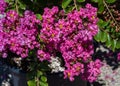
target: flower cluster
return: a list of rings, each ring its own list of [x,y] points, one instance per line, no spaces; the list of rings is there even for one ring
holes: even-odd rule
[[[98,20],[96,13],[97,13],[97,9],[89,4],[86,5],[85,8],[80,8],[80,10],[79,11],[75,10],[72,11],[67,14],[62,10],[59,10],[57,6],[56,8],[55,5],[52,9],[48,8],[45,8],[42,16],[42,20],[41,22],[37,19],[35,14],[33,12],[26,10],[21,17],[15,10],[10,10],[4,13],[6,5],[7,4],[3,1],[5,0],[0,0],[0,14],[2,14],[2,16],[0,19],[0,53],[5,59],[7,56],[8,52],[11,52],[23,58],[28,57],[29,51],[35,49],[37,56],[40,61],[41,62],[45,60],[49,61],[50,62],[53,69],[57,69],[55,67],[60,65],[61,64],[53,65],[52,66],[52,62],[51,57],[57,57],[62,58],[64,62],[65,69],[65,71],[63,67],[58,67],[60,68],[56,70],[64,70],[64,78],[68,78],[72,81],[73,81],[75,76],[81,76],[83,79],[88,80],[91,82],[95,81],[100,73],[101,61],[99,60],[92,61],[92,55],[94,52],[94,47],[92,41],[94,36],[97,34],[98,30],[97,22]],[[38,25],[40,25],[41,23],[41,29],[38,29]],[[57,59],[56,62],[58,61]]]
[[[117,54],[117,59],[120,60],[120,53]]]
[[[40,46],[40,45],[37,41],[38,28],[37,26],[40,22],[36,17],[34,13],[27,10],[25,11],[23,16],[19,16],[16,11],[12,10],[8,10],[10,11],[6,12],[6,16],[0,19],[0,52],[4,58],[7,57],[7,52],[10,51],[22,57],[23,58],[27,57],[28,55],[29,50],[31,50],[35,48]]]
[[[83,79],[88,80],[90,81],[88,82],[92,82],[96,80],[97,80],[98,75],[101,73],[100,68],[102,67],[102,63],[98,58],[96,61],[92,61],[88,64],[86,68],[88,70],[86,71],[85,71],[83,75],[81,75]]]
[[[74,80],[74,76],[83,75],[84,75],[84,78],[82,78],[88,80],[91,82],[95,81],[97,77],[100,73],[100,70],[101,64],[100,60],[92,61],[92,55],[94,52],[93,44],[92,41],[93,37],[97,34],[98,30],[97,23],[98,19],[96,13],[97,13],[97,9],[89,4],[88,4],[84,7],[86,8],[80,8],[80,10],[79,11],[75,10],[71,12],[66,15],[62,9],[61,11],[56,7],[51,8],[53,9],[45,8],[44,10],[42,24],[42,28],[40,32],[40,37],[45,44],[47,45],[46,47],[49,53],[53,53],[52,55],[57,55],[56,52],[62,53],[61,54],[64,60],[66,69],[65,69],[64,73],[65,77],[63,78],[67,78],[68,77],[71,81]],[[89,72],[92,70],[94,72]]]
[[[50,54],[49,53],[44,51],[45,50],[37,50],[37,57],[38,57],[40,61],[47,60],[49,61],[50,59]]]
[[[0,0],[0,14],[3,14],[6,8],[7,4],[4,0]]]

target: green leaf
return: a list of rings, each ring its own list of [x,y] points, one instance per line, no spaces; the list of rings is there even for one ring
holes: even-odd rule
[[[111,42],[112,46],[111,47],[114,52],[115,50],[117,41],[116,40],[112,40]]]
[[[98,24],[102,24],[103,22],[103,20],[101,19],[99,19]]]
[[[19,8],[25,10],[26,9],[26,5],[20,0],[18,0],[18,2]]]
[[[42,15],[40,14],[36,14],[37,18],[41,20],[42,20]]]
[[[41,77],[39,76],[43,75],[43,72],[38,70],[37,73],[37,77]]]
[[[103,0],[98,0],[98,13],[101,14],[104,10],[104,5]]]
[[[107,38],[106,45],[109,49],[112,44],[111,43],[112,40],[109,34],[107,34]]]
[[[98,3],[98,0],[92,0],[92,2]]]
[[[12,1],[10,0],[5,0],[5,2],[9,2],[8,3]]]
[[[109,32],[111,29],[110,25],[108,25],[105,30],[105,31]]]
[[[36,84],[35,80],[30,80],[27,82],[28,86],[36,86]]]
[[[24,4],[20,4],[19,7],[24,10],[26,9],[26,5]]]
[[[105,32],[101,32],[101,42],[106,42],[107,40],[107,33]]]
[[[40,81],[40,86],[48,86],[48,83]]]
[[[102,13],[104,10],[104,6],[105,5],[102,4],[98,5],[99,10],[98,8],[98,13]]]
[[[113,3],[117,0],[106,0],[107,3]]]
[[[99,19],[98,23],[97,23],[100,28],[102,28],[102,25],[104,21],[101,19]]]
[[[116,48],[119,49],[120,49],[120,40],[118,40],[116,44]]]
[[[105,22],[105,20],[102,24],[102,26],[104,29],[107,25],[108,27],[109,21]]]
[[[68,13],[72,11],[75,7],[73,6],[69,6],[68,8],[64,9],[66,13]]]
[[[47,82],[47,78],[45,76],[41,76],[41,80],[44,82]]]
[[[85,2],[85,0],[76,0],[79,2]]]
[[[94,37],[97,42],[100,42],[101,38],[101,31],[99,30],[98,34]]]
[[[64,8],[64,9],[70,4],[72,0],[63,0],[62,4],[62,8]]]

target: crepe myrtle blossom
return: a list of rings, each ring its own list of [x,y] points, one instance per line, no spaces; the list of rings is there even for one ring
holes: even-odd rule
[[[79,76],[80,74],[84,72],[84,65],[78,62],[76,64],[70,65],[68,63],[67,68],[64,72],[64,78],[69,78],[71,82],[72,81],[73,81],[75,76]]]
[[[40,37],[47,46],[46,47],[48,50],[60,52],[62,56],[65,63],[64,78],[68,78],[72,81],[74,80],[74,76],[82,75],[86,78],[82,78],[91,82],[95,81],[100,72],[99,68],[102,66],[98,65],[100,66],[94,66],[100,64],[100,61],[98,60],[92,62],[92,54],[94,53],[94,49],[92,41],[94,36],[97,34],[98,30],[97,21],[98,21],[97,14],[97,9],[89,4],[88,4],[84,7],[86,8],[80,8],[80,11],[74,10],[66,15],[61,15],[61,12],[64,12],[58,9],[58,7],[49,8],[45,8],[44,11],[43,16],[42,14],[43,20],[41,21],[42,27],[42,28],[40,31]],[[88,72],[91,70],[93,70],[93,72]],[[87,64],[84,64],[85,63]]]
[[[10,11],[6,12],[6,16],[0,19],[0,53],[5,57],[7,53],[5,53],[9,51],[8,50],[17,55],[21,56],[23,58],[28,57],[28,55],[29,51],[35,49],[33,48],[37,48],[41,46],[40,45],[38,41],[37,42],[37,37],[38,33],[37,32],[38,28],[37,26],[40,22],[36,17],[34,13],[30,11],[25,11],[23,16],[19,16],[17,12],[13,10],[8,10]]]
[[[75,76],[81,76],[82,78],[91,82],[95,81],[100,73],[101,61],[99,60],[92,61],[92,56],[94,52],[94,47],[92,41],[93,41],[93,37],[97,34],[98,30],[97,21],[98,23],[97,13],[97,9],[89,4],[87,4],[83,9],[81,6],[80,10],[74,10],[70,12],[66,15],[63,10],[59,10],[57,6],[55,6],[52,8],[45,8],[42,16],[42,20],[37,19],[36,15],[32,12],[28,10],[25,11],[22,16],[18,14],[15,10],[10,10],[6,12],[4,17],[0,18],[0,55],[4,57],[4,58],[7,57],[7,54],[9,51],[13,53],[22,58],[25,58],[29,56],[29,51],[33,50],[37,50],[35,54],[39,60],[41,62],[46,60],[50,62],[49,67],[53,68],[52,72],[63,71],[64,73],[64,78],[68,78],[72,81],[73,81]],[[3,0],[1,0],[0,7],[0,14],[4,12],[6,5]],[[60,63],[57,57],[59,57],[63,59],[64,63],[64,68],[60,68]],[[40,29],[39,30],[38,25],[42,25]],[[55,58],[50,58],[53,56]],[[60,56],[57,54],[60,53]]]
[[[38,50],[37,52],[37,56],[40,61],[49,60],[50,60],[50,57],[49,53],[46,52],[42,50]]]
[[[103,63],[98,59],[94,61],[92,61],[86,65],[86,69],[83,74],[81,74],[82,79],[85,80],[90,81],[88,82],[93,82],[97,80],[99,75],[100,75],[101,71],[100,69],[103,65]]]
[[[7,2],[6,4],[5,0],[0,0],[0,14],[4,14],[5,10],[7,6]]]
[[[117,54],[117,59],[120,60],[120,53]]]

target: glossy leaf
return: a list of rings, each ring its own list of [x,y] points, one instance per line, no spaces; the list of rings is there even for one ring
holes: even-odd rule
[[[101,40],[100,41],[101,37],[101,31],[99,31],[97,35],[94,37],[97,42],[100,42]]]
[[[41,80],[44,82],[47,82],[47,78],[45,76],[41,76]]]
[[[112,39],[111,38],[109,34],[107,36],[106,46],[109,48],[110,48]]]
[[[98,0],[98,13],[102,13],[103,12],[105,8],[104,7],[103,0]]]
[[[103,20],[101,19],[99,19],[98,23],[97,23],[100,28],[102,28]]]
[[[101,42],[106,42],[107,40],[107,33],[106,32],[102,32],[101,30]]]
[[[102,3],[101,5],[97,5],[99,6],[98,13],[102,13],[104,10],[104,5]]]
[[[40,81],[40,86],[48,86],[48,83]]]
[[[62,8],[64,8],[64,9],[70,4],[72,0],[63,0],[62,4]]]
[[[19,0],[18,0],[19,8],[23,10],[27,9],[26,8],[26,5]]]
[[[43,72],[38,70],[37,73],[37,77],[39,77],[43,75]]]
[[[119,49],[120,47],[120,40],[118,40],[116,44],[116,48]]]
[[[113,3],[117,0],[106,0],[107,3]]]
[[[28,84],[28,86],[36,86],[36,84],[35,80],[31,80],[27,82]]]
[[[66,13],[68,13],[72,11],[75,7],[73,6],[71,6],[69,7],[65,9],[64,9]]]
[[[91,1],[97,3],[99,1],[97,0],[93,0]]]
[[[114,52],[115,50],[117,41],[115,39],[111,41],[111,45],[112,43],[111,48]]]
[[[36,14],[36,15],[38,19],[42,20],[42,18],[41,14]]]
[[[102,24],[102,26],[104,29],[107,25],[108,27],[109,21],[105,22],[105,20]]]
[[[85,2],[85,0],[76,0],[79,2]]]

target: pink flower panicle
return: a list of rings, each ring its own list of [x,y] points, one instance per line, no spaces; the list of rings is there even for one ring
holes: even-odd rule
[[[6,16],[4,18],[0,19],[0,24],[1,22],[0,29],[0,54],[1,52],[4,57],[8,56],[7,55],[7,50],[9,50],[14,53],[22,57],[23,58],[27,57],[28,55],[29,50],[31,50],[35,48],[40,46],[39,42],[37,40],[38,31],[37,33],[38,28],[37,25],[41,22],[36,18],[35,14],[29,11],[25,11],[23,16],[19,16],[16,11],[12,10],[11,10],[7,12],[6,11]]]
[[[4,13],[7,6],[7,2],[6,4],[5,0],[0,0],[0,14],[3,14]]]
[[[63,78],[68,78],[72,81],[74,80],[74,76],[85,74],[86,70],[87,69],[87,80],[91,81],[90,82],[94,81],[99,74],[100,71],[99,70],[100,67],[94,66],[94,64],[98,64],[100,63],[99,61],[91,62],[92,58],[92,54],[94,53],[94,49],[92,41],[94,36],[97,34],[98,30],[97,21],[98,21],[97,14],[97,10],[96,8],[91,6],[91,4],[88,4],[84,7],[86,8],[80,8],[80,10],[79,11],[75,10],[71,12],[66,15],[65,16],[63,11],[61,11],[56,7],[55,6],[51,9],[49,8],[45,8],[44,11],[43,16],[42,14],[43,19],[41,23],[42,23],[42,28],[40,32],[40,36],[43,41],[47,46],[46,46],[48,50],[55,51],[57,51],[61,53],[64,60],[66,69],[64,72],[65,77]],[[92,68],[93,66],[94,71],[90,74],[89,72]],[[60,16],[61,12],[63,13],[62,16],[61,14]],[[87,68],[86,67],[87,65]]]
[[[92,61],[92,54],[94,53],[94,49],[92,41],[94,36],[97,34],[98,30],[97,21],[98,21],[97,14],[97,9],[89,4],[87,4],[84,8],[80,8],[80,10],[79,11],[75,10],[71,12],[70,12],[66,15],[63,10],[59,10],[58,7],[54,6],[53,8],[45,8],[42,17],[42,21],[40,22],[36,17],[36,16],[33,12],[26,10],[22,16],[20,16],[17,12],[13,10],[8,10],[10,11],[6,12],[6,16],[2,18],[0,18],[0,53],[5,59],[7,56],[8,51],[10,51],[23,58],[29,57],[28,56],[29,51],[35,49],[37,50],[36,54],[38,58],[41,62],[45,60],[49,61],[51,56],[53,56],[57,55],[56,52],[62,53],[61,54],[65,63],[65,65],[64,65],[66,68],[64,72],[64,78],[68,78],[72,81],[73,81],[75,76],[82,76],[82,78],[91,82],[95,81],[100,73],[100,70],[101,64],[100,60]],[[2,0],[0,2],[0,14],[4,12],[5,11],[6,3]],[[39,36],[41,40],[45,45],[44,49],[41,49],[40,44],[37,38]],[[41,22],[41,30],[39,32],[38,26]]]
[[[97,80],[97,78],[100,74],[101,73],[100,69],[102,66],[102,62],[101,61],[97,59],[98,60],[92,61],[88,64],[86,69],[87,69],[82,76],[82,77],[84,80],[88,80],[90,82],[95,82],[93,81]]]

